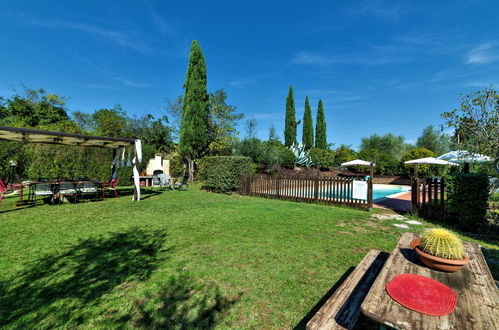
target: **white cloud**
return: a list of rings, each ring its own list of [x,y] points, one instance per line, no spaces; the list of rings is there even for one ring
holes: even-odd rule
[[[487,42],[479,45],[471,49],[468,53],[466,62],[470,64],[487,64],[495,61],[499,59],[499,48],[497,42]]]
[[[374,66],[397,62],[397,60],[389,56],[380,55],[380,56],[373,55],[373,56],[344,55],[330,55],[316,54],[311,52],[305,51],[301,51],[296,54],[291,60],[291,64],[310,64],[319,65],[342,64],[358,64],[370,66]]]

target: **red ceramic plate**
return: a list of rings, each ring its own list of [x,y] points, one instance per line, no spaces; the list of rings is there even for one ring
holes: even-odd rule
[[[450,314],[454,309],[457,303],[457,296],[453,290],[441,283],[432,279],[422,276],[414,274],[400,274],[395,277],[387,284],[386,289],[390,297],[402,305],[412,310],[429,315],[440,316]]]

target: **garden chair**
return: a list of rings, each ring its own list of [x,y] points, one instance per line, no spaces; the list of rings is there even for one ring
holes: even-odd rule
[[[162,173],[159,177],[160,178],[160,182],[161,186],[166,187],[166,188],[169,187],[173,190],[175,189],[175,187],[170,177],[169,176]]]
[[[160,175],[164,173],[156,171],[155,171],[154,172],[152,176],[151,189],[153,189],[155,187],[160,187],[161,189],[161,184]]]
[[[34,202],[35,206],[37,205],[38,197],[46,198],[47,197],[53,197],[54,193],[53,191],[52,184],[48,183],[40,182],[36,182],[38,183],[33,183],[32,188],[32,195],[34,199]]]
[[[1,202],[6,191],[6,187],[2,179],[0,177],[0,202]]]
[[[69,196],[74,196],[74,201],[76,204],[77,200],[77,190],[76,183],[72,182],[61,182],[59,185],[59,193],[58,191],[59,197],[59,203],[62,199],[62,197]]]
[[[103,188],[102,193],[104,199],[105,197],[105,191],[108,190],[114,191],[115,198],[118,198],[118,194],[116,186],[119,179],[118,177],[114,177],[116,178],[111,178],[108,182],[103,184]]]
[[[78,191],[81,196],[84,195],[89,195],[94,194],[95,196],[95,200],[99,200],[99,196],[98,185],[96,181],[82,181]]]
[[[177,179],[174,185],[174,187],[180,190],[182,189],[180,188],[186,188],[188,187],[188,183],[189,177],[188,175],[184,175],[183,177]]]

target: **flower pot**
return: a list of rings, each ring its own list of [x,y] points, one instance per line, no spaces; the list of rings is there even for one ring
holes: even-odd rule
[[[461,269],[465,265],[469,262],[469,257],[463,256],[464,259],[460,260],[456,260],[446,259],[434,256],[427,253],[423,251],[419,248],[420,242],[420,238],[416,238],[411,241],[410,245],[418,254],[422,262],[429,267],[433,269],[445,272],[455,272]]]

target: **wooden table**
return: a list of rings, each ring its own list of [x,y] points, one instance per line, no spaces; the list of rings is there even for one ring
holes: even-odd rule
[[[152,186],[152,180],[153,176],[139,176],[139,181],[143,181],[145,182],[145,186],[148,187],[148,186]]]
[[[417,253],[410,248],[410,241],[418,236],[411,233],[404,233],[400,239],[375,281],[361,307],[362,312],[368,317],[381,323],[399,329],[499,329],[499,293],[489,269],[478,245],[474,243],[465,243],[465,249],[471,261],[462,269],[454,273],[445,273],[429,269],[420,262]],[[385,287],[395,276],[404,273],[416,274],[428,277],[447,285],[455,291],[458,297],[458,301],[455,309],[451,314],[444,316],[431,316],[416,312],[406,308],[396,302],[387,294]]]

